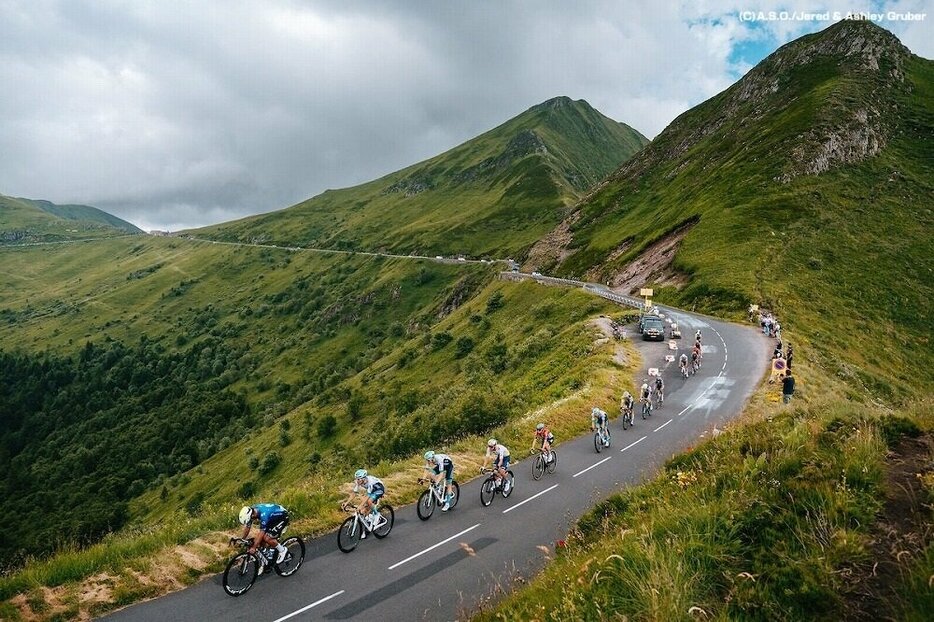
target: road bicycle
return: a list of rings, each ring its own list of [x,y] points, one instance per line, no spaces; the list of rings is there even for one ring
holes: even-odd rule
[[[622,426],[624,431],[633,425],[633,413],[631,407],[624,407],[621,414]]]
[[[660,408],[664,401],[664,389],[660,390],[656,389],[655,393],[656,399],[656,403],[655,408]]]
[[[418,478],[419,484],[429,484],[426,490],[420,495],[416,509],[418,518],[423,521],[428,520],[433,514],[436,507],[445,503],[446,489],[446,483],[443,478],[437,483],[431,478]],[[451,483],[452,497],[450,504],[450,508],[455,507],[459,499],[459,485],[456,480]]]
[[[253,544],[253,539],[231,538],[230,544],[240,546],[243,550],[229,561],[223,575],[223,586],[226,593],[235,597],[239,596],[247,592],[254,584],[261,568],[267,569],[270,565],[279,576],[288,577],[295,573],[302,565],[305,555],[305,545],[301,538],[294,536],[280,542],[287,550],[286,556],[280,564],[275,562],[278,553],[275,548],[264,545],[260,546],[257,551],[252,553],[248,550]]]
[[[652,407],[651,398],[641,400],[641,414],[643,421],[649,416],[651,416]]]
[[[680,367],[680,371],[682,378],[686,379],[688,378],[690,374],[689,375],[688,364],[678,366]]]
[[[394,523],[394,509],[388,504],[381,503],[376,506],[377,512],[374,520],[372,512],[368,517],[363,517],[355,507],[347,506],[342,506],[343,510],[353,513],[342,524],[338,532],[338,547],[343,553],[348,553],[354,550],[366,533],[371,533],[377,538],[382,539],[389,535]]]
[[[483,482],[480,489],[480,499],[483,506],[489,506],[492,502],[498,491],[504,498],[508,498],[512,494],[514,487],[514,475],[511,470],[507,470],[505,477],[498,476],[497,469],[481,469],[481,473],[489,473],[488,477]]]
[[[609,448],[611,443],[611,434],[608,426],[597,429],[594,435],[594,445],[597,453],[601,453],[604,448]]]
[[[550,474],[554,474],[557,463],[556,453],[552,448],[547,452],[541,449],[531,449],[529,453],[533,455],[537,454],[531,464],[531,472],[533,479],[537,481],[543,476],[546,471]]]

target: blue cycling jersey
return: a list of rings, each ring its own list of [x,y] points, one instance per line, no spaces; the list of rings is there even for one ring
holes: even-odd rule
[[[287,510],[282,506],[277,504],[267,503],[253,505],[259,516],[259,523],[260,529],[265,531],[271,524],[274,525],[280,520],[287,516]]]

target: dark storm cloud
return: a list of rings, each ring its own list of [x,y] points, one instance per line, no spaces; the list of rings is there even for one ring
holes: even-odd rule
[[[584,99],[608,115],[653,136],[677,114],[728,86],[737,69],[729,63],[732,45],[753,35],[735,18],[736,8],[729,2],[639,7],[629,2],[464,2],[173,2],[0,0],[0,154],[0,193],[96,205],[147,228],[176,228],[201,225],[284,207],[324,190],[360,183],[441,152],[496,125],[536,103],[561,94]],[[783,31],[776,45],[800,33]]]

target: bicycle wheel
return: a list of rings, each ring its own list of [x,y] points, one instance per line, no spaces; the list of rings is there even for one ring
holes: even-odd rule
[[[389,535],[394,523],[394,511],[391,505],[385,504],[380,504],[378,511],[381,517],[381,524],[372,532],[376,537],[380,539],[384,538]]]
[[[431,489],[426,489],[420,496],[416,507],[418,518],[423,521],[428,520],[432,515],[436,506],[434,495]]]
[[[245,593],[252,587],[256,579],[258,573],[259,561],[254,555],[244,552],[235,556],[228,564],[223,575],[223,586],[226,593],[232,596],[236,597]]]
[[[594,446],[597,453],[601,453],[603,448],[603,444],[600,432],[599,431],[594,434]]]
[[[453,480],[451,485],[453,497],[451,501],[450,506],[452,508],[458,504],[460,491],[458,482]]]
[[[641,411],[642,419],[645,420],[647,416],[648,407],[649,408],[647,403],[643,403],[642,406]]]
[[[507,470],[503,487],[501,491],[504,498],[508,498],[512,493],[514,489],[514,475],[511,470]]]
[[[622,427],[624,431],[631,427],[632,423],[631,415],[625,412],[622,417]]]
[[[533,480],[539,480],[543,475],[545,471],[545,464],[543,456],[540,452],[535,458],[531,464],[531,473]]]
[[[557,462],[556,452],[551,449],[550,454],[551,461],[547,463],[547,472],[552,475],[555,471]]]
[[[611,445],[611,433],[608,427],[605,431],[604,444],[605,448],[609,448]]]
[[[293,536],[281,543],[289,551],[283,561],[274,565],[274,569],[277,574],[284,577],[292,576],[301,566],[303,562],[305,554],[305,545],[301,538]]]
[[[338,532],[338,546],[341,551],[345,553],[349,553],[355,549],[359,543],[363,525],[358,521],[356,516],[349,516],[343,523]]]
[[[483,506],[489,506],[492,502],[495,496],[496,488],[495,489],[496,483],[494,478],[490,476],[482,483],[480,491],[480,499]]]

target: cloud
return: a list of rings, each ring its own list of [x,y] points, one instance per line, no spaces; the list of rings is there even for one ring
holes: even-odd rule
[[[0,193],[95,205],[147,228],[176,228],[201,225],[284,207],[330,188],[357,184],[434,155],[495,126],[536,103],[561,94],[585,99],[604,113],[653,137],[680,113],[724,89],[763,55],[786,41],[829,24],[773,22],[753,25],[739,21],[739,10],[758,9],[722,1],[631,4],[605,0],[570,2],[300,2],[296,1],[191,3],[183,2],[138,3],[115,0],[0,0],[0,149]],[[888,24],[917,54],[932,55],[930,29],[923,23]],[[892,10],[923,10],[924,2],[891,2]],[[818,11],[802,1],[783,5]]]

